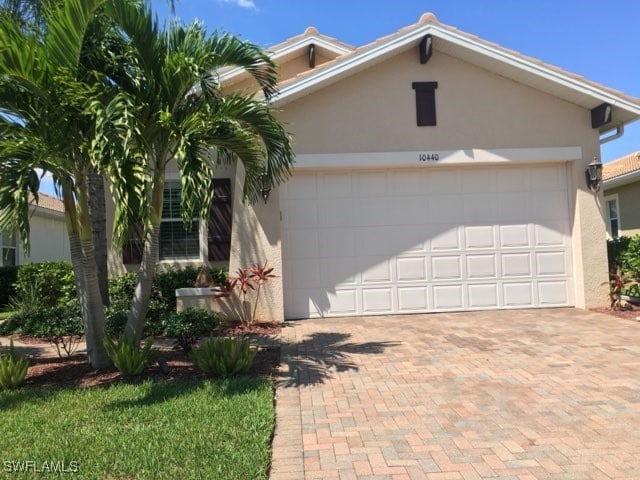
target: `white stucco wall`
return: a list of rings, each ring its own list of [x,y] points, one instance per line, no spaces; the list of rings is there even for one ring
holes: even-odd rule
[[[30,255],[27,257],[21,246],[18,246],[18,262],[19,264],[49,261],[70,261],[70,251],[68,237],[63,214],[58,212],[49,213],[43,209],[39,209],[31,218],[30,223]]]

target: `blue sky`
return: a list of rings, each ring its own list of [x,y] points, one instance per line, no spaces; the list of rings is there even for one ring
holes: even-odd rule
[[[431,11],[441,22],[536,58],[633,96],[640,97],[640,52],[636,22],[640,17],[640,0],[617,0],[608,4],[593,0],[321,0],[314,2],[306,0],[177,0],[176,15],[187,23],[197,18],[203,21],[209,30],[227,31],[267,48],[301,32],[312,24],[322,33],[358,47],[393,32],[404,26],[417,22],[423,12]],[[640,149],[640,121],[627,127],[622,138],[602,146],[602,158],[605,162]],[[152,0],[152,6],[162,20],[168,17],[168,0]]]

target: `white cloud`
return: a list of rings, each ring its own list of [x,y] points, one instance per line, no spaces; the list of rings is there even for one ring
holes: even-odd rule
[[[253,0],[218,0],[222,3],[232,4],[243,8],[252,9],[256,9],[256,6]]]

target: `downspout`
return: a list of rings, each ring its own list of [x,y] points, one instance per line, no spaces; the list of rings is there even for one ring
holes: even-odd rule
[[[600,137],[599,143],[601,145],[617,139],[623,136],[624,132],[624,124],[621,123],[615,126],[615,128],[616,132],[614,134],[604,137]],[[610,129],[603,133],[606,133],[611,131],[614,129]]]

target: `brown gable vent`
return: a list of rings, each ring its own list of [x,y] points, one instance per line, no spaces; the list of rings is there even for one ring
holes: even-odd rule
[[[309,47],[308,52],[309,68],[315,68],[316,64],[316,48],[315,44],[310,44]]]

